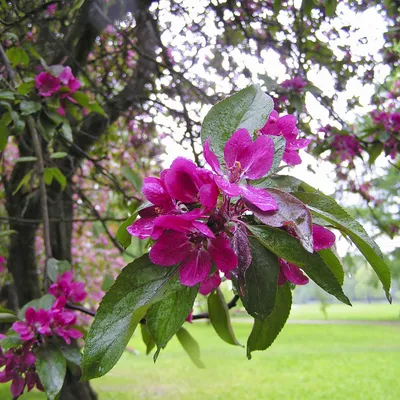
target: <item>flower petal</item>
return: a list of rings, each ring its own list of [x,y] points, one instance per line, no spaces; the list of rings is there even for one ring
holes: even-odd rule
[[[219,161],[216,155],[212,151],[210,147],[210,138],[208,138],[205,143],[203,147],[203,153],[206,161],[211,167],[213,171],[219,175],[222,175],[222,173]]]
[[[251,157],[248,161],[247,166],[242,163],[242,167],[244,171],[244,177],[251,179],[258,179],[264,177],[268,172],[271,168],[274,156],[274,144],[272,140],[267,136],[260,136],[252,143],[251,148]]]
[[[150,177],[144,178],[142,191],[144,195],[149,201],[155,205],[162,207],[165,211],[169,211],[173,206],[172,200],[163,183],[160,178]]]
[[[279,262],[281,270],[287,279],[288,280],[293,283],[297,285],[304,285],[308,283],[309,281],[308,277],[305,276],[299,267],[282,259],[279,259]]]
[[[127,230],[130,235],[139,237],[141,239],[145,239],[151,236],[152,233],[154,228],[154,222],[156,218],[157,217],[150,217],[146,218],[141,218],[136,221],[131,225],[127,227]]]
[[[302,161],[298,153],[295,151],[286,150],[284,153],[282,158],[284,162],[289,165],[298,165],[302,163]]]
[[[200,203],[204,206],[209,208],[213,208],[216,205],[219,193],[218,187],[213,181],[212,183],[203,185],[200,189],[199,192],[199,197]]]
[[[222,236],[219,236],[214,239],[211,239],[209,243],[210,243],[208,250],[217,268],[225,274],[227,274],[238,266],[238,259],[231,247],[228,239]]]
[[[231,183],[223,177],[219,176],[215,176],[215,181],[218,186],[222,192],[223,192],[229,196],[239,196],[241,192],[241,188],[237,184],[233,183]]]
[[[235,165],[236,161],[240,162],[242,166],[247,165],[251,155],[252,138],[247,130],[242,128],[242,129],[237,130],[227,142],[224,149],[224,156],[227,167],[231,168]]]
[[[312,231],[313,235],[314,247],[314,251],[319,251],[325,249],[327,249],[333,246],[336,238],[334,233],[327,229],[321,226],[317,225],[313,225]]]
[[[221,279],[219,273],[219,271],[217,271],[212,275],[207,277],[202,281],[200,286],[199,291],[202,295],[207,295],[212,292],[215,288],[219,287],[221,283]]]
[[[164,232],[152,247],[149,253],[150,260],[156,265],[165,266],[170,266],[179,263],[189,256],[192,250],[192,246],[187,237],[184,233],[168,230]]]
[[[17,372],[14,376],[10,389],[11,392],[13,396],[13,398],[18,398],[22,393],[24,389],[25,385],[25,379],[20,375],[18,375]]]
[[[278,209],[278,206],[275,200],[265,189],[257,188],[247,185],[243,185],[245,186],[240,186],[241,192],[244,198],[257,207],[263,211],[274,211]]]
[[[181,263],[179,272],[180,276],[181,283],[186,286],[193,286],[199,283],[205,279],[209,273],[212,265],[211,260],[210,254],[205,250],[202,247],[199,251],[194,251]]]

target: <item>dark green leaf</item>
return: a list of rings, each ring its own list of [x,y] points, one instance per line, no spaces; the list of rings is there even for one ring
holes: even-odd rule
[[[16,313],[12,310],[6,308],[0,305],[0,312],[3,313],[11,314],[16,315]]]
[[[270,188],[269,192],[277,202],[279,209],[273,212],[264,212],[251,204],[247,204],[257,218],[263,223],[269,226],[276,227],[290,227],[294,230],[303,246],[308,252],[313,252],[312,218],[310,212],[305,205],[295,197],[286,192]]]
[[[389,301],[391,301],[390,291],[391,281],[390,271],[377,244],[368,236],[363,227],[346,212],[343,208],[338,205],[336,201],[327,196],[321,194],[303,193],[298,192],[294,195],[308,205],[309,209],[339,229],[345,234],[348,235],[368,261],[378,276],[383,285],[385,291]]]
[[[61,343],[57,344],[66,360],[78,366],[80,366],[82,356],[80,351],[79,348],[78,348],[73,345],[69,345],[63,342],[59,342]]]
[[[176,335],[179,341],[189,356],[192,362],[199,368],[206,368],[200,358],[200,349],[198,344],[195,340],[186,329],[182,327],[179,330]]]
[[[332,249],[326,249],[318,252],[318,253],[331,270],[333,274],[334,274],[341,285],[343,285],[344,281],[344,272],[343,267],[337,256]]]
[[[312,280],[327,292],[331,294],[341,301],[346,304],[351,305],[350,301],[343,293],[341,285],[329,268],[322,259],[318,253],[313,254],[306,251],[298,240],[282,230],[265,226],[253,226],[247,225],[248,228],[263,245],[278,256],[302,268]]]
[[[38,112],[42,107],[41,103],[32,101],[22,100],[20,104],[20,106],[21,114],[25,116],[28,115]]]
[[[176,267],[165,268],[153,265],[146,254],[125,267],[101,302],[93,323],[87,335],[82,364],[83,368],[83,379],[90,379],[104,375],[112,368],[121,356],[137,325],[145,314],[149,306],[157,301],[161,300],[163,295],[167,295],[166,289],[172,287],[168,284],[176,271]]]
[[[71,269],[71,265],[69,261],[65,260],[58,260],[54,258],[50,258],[47,262],[47,274],[48,276],[52,282],[56,282],[58,276]]]
[[[210,321],[219,337],[223,340],[229,344],[241,346],[241,345],[237,340],[234,334],[230,319],[229,310],[222,292],[219,288],[218,288],[209,295],[208,300],[208,309]]]
[[[3,90],[1,91],[0,92],[0,100],[14,100],[15,97],[14,92],[7,90]]]
[[[184,286],[179,283],[177,289],[172,291],[160,301],[150,307],[146,315],[146,323],[151,336],[154,340],[158,348],[164,348],[170,339],[175,335],[187,318],[191,310],[198,291],[198,285],[192,287]]]
[[[66,360],[59,348],[49,343],[47,343],[39,347],[36,353],[36,369],[47,396],[49,400],[54,400],[61,389],[63,385],[66,372]]]
[[[115,280],[114,279],[111,275],[107,274],[106,274],[103,279],[103,284],[102,282],[101,290],[105,291],[106,292],[110,289]]]
[[[368,162],[370,166],[373,165],[376,160],[382,152],[384,147],[383,143],[375,143],[368,148],[369,158]]]
[[[68,121],[65,121],[62,126],[61,129],[62,134],[65,138],[68,141],[72,143],[73,141],[73,136],[71,127]]]
[[[252,136],[255,131],[261,129],[265,124],[273,108],[273,102],[270,96],[264,93],[262,89],[257,85],[252,85],[226,98],[212,107],[206,116],[203,123],[201,135],[203,144],[210,136],[211,147],[221,159],[224,147],[227,141],[238,128],[246,128]]]
[[[50,142],[53,138],[56,132],[56,129],[58,124],[54,123],[45,113],[41,112],[39,116],[38,123],[39,128],[40,132],[46,141]]]
[[[44,109],[44,111],[48,118],[58,126],[59,125],[65,122],[65,117],[61,116],[58,112],[47,108],[48,109]]]
[[[151,336],[146,324],[140,324],[141,328],[142,339],[146,346],[146,355],[149,355],[150,353],[156,345],[156,344],[152,337]]]
[[[5,148],[8,142],[8,128],[6,124],[4,122],[0,121],[0,151],[3,151]]]
[[[277,171],[282,160],[286,145],[286,141],[284,137],[282,136],[270,136],[274,143],[274,156],[272,165],[270,171],[267,173],[270,175]]]
[[[264,350],[270,347],[284,326],[290,313],[292,301],[291,291],[287,283],[278,289],[275,308],[267,318],[262,321],[255,319],[253,327],[247,343],[247,358],[251,360],[251,351]]]
[[[324,0],[325,12],[327,16],[332,17],[335,15],[337,4],[338,4],[338,0]]]
[[[30,81],[28,82],[23,82],[18,86],[18,90],[17,88],[19,94],[24,95],[28,94],[35,86],[35,82],[34,81]]]
[[[296,192],[301,190],[302,181],[298,179],[291,176],[285,175],[273,175],[268,177],[257,180],[252,182],[252,185],[259,188],[273,188],[286,191],[287,192]]]
[[[301,8],[306,15],[310,15],[313,8],[314,8],[315,4],[314,5],[314,0],[303,0],[301,6]]]
[[[245,274],[252,261],[251,249],[250,248],[249,241],[246,229],[243,225],[239,225],[235,231],[231,239],[231,247],[234,252],[237,256],[238,260],[238,265],[236,269],[231,272],[231,277],[234,281],[237,289],[243,297],[246,292],[246,278]]]
[[[243,293],[239,291],[239,295],[246,310],[250,315],[257,319],[264,320],[272,311],[275,304],[279,267],[277,257],[256,240],[254,237],[250,237],[249,240],[252,258],[252,262],[246,272],[245,278],[246,280],[246,291]]]

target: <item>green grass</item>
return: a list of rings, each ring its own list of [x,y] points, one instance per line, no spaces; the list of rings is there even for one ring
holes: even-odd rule
[[[287,325],[273,346],[267,352],[255,352],[251,361],[246,360],[244,349],[226,344],[216,335],[210,325],[200,322],[187,327],[200,344],[202,357],[207,369],[200,370],[193,366],[175,338],[160,355],[155,366],[150,356],[145,356],[139,333],[135,333],[130,345],[139,351],[139,356],[126,352],[114,369],[106,376],[91,382],[102,400],[160,399],[165,400],[209,400],[236,399],[244,400],[321,399],[399,400],[400,390],[398,373],[400,364],[400,325]],[[238,338],[244,344],[252,325],[245,323],[235,323],[234,327]],[[27,400],[44,399],[35,393],[21,397]],[[0,390],[0,398],[9,399],[3,394]]]

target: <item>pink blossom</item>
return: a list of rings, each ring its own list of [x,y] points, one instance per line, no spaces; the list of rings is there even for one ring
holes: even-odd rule
[[[0,257],[0,273],[4,271],[6,265],[6,261],[5,257],[1,256]]]
[[[245,129],[238,129],[227,142],[224,149],[224,156],[226,167],[226,173],[223,172],[217,157],[210,149],[210,141],[208,138],[204,146],[204,156],[207,162],[217,175],[214,179],[220,190],[228,196],[242,196],[251,203],[264,211],[276,211],[278,207],[274,199],[266,190],[253,187],[243,182],[247,179],[252,180],[258,179],[264,177],[271,168],[274,154],[274,146],[272,140],[265,136],[260,136],[253,142],[249,132]]]
[[[231,248],[228,238],[224,235],[215,236],[213,232],[204,223],[187,219],[183,216],[175,216],[169,215],[160,217],[155,221],[155,227],[160,227],[164,229],[158,239],[152,247],[149,254],[151,260],[154,264],[162,266],[170,266],[176,264],[180,264],[179,270],[181,283],[187,286],[193,286],[203,281],[209,275],[213,261],[219,270],[226,274],[236,268],[238,260],[236,255]]]
[[[339,157],[341,161],[348,161],[353,164],[353,159],[357,156],[359,156],[361,152],[361,147],[359,142],[355,136],[347,135],[338,135],[338,134],[334,136],[334,139],[331,145],[332,149],[332,157],[340,156]]]
[[[85,284],[82,282],[74,282],[73,273],[72,271],[67,271],[57,277],[57,281],[50,286],[48,292],[57,298],[61,296],[65,297],[69,301],[76,303],[80,303],[86,298],[87,294],[85,291]]]
[[[301,92],[303,88],[307,85],[307,82],[302,79],[302,78],[298,76],[294,77],[294,78],[283,81],[281,84],[282,87],[290,90],[294,90],[296,92]]]
[[[59,78],[54,76],[47,72],[42,72],[35,77],[36,85],[37,90],[38,88],[39,94],[43,97],[50,97],[60,89],[60,80]]]
[[[278,279],[278,284],[283,285],[287,280],[297,285],[303,285],[308,284],[309,280],[298,266],[283,259],[279,259],[280,271]],[[335,242],[335,237],[334,233],[323,227],[318,225],[313,225],[312,231],[313,237],[313,247],[314,251],[318,251],[326,249],[332,247]]]
[[[81,83],[80,82],[73,74],[70,67],[66,67],[65,66],[59,77],[61,84],[69,89],[69,93],[64,93],[60,96],[62,97],[74,93],[81,87]]]
[[[43,309],[39,309],[38,311],[31,307],[26,310],[25,317],[25,321],[20,321],[16,322],[12,325],[12,329],[16,332],[20,334],[21,339],[25,341],[35,340],[38,334],[39,334],[48,336],[52,334],[50,327],[51,319],[51,315],[49,311]]]
[[[279,116],[277,111],[273,110],[270,115],[264,127],[259,131],[264,135],[283,136],[287,142],[283,156],[283,161],[290,165],[299,165],[302,161],[297,151],[306,147],[312,141],[307,139],[298,139],[298,130],[296,126],[297,121],[295,115],[287,115],[280,117]]]
[[[49,17],[54,15],[56,11],[57,7],[57,4],[51,4],[47,7],[46,12],[46,16]]]
[[[205,296],[209,294],[215,289],[220,286],[221,282],[221,279],[218,271],[215,272],[215,273],[207,277],[201,282],[199,290],[200,293]]]

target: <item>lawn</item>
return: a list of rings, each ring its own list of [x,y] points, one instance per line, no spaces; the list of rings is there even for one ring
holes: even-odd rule
[[[126,352],[115,368],[106,376],[93,381],[93,385],[100,395],[100,400],[164,399],[203,400],[239,399],[243,400],[276,399],[326,399],[399,400],[400,390],[398,373],[400,365],[400,325],[287,325],[273,346],[266,352],[255,352],[251,361],[246,360],[244,349],[223,343],[206,322],[186,326],[200,344],[202,357],[207,369],[201,370],[194,367],[176,340],[172,340],[154,366],[151,357],[145,357],[139,334],[135,334],[130,345],[139,351],[138,355]],[[234,327],[238,338],[244,343],[251,326],[247,323],[235,323]],[[39,394],[34,393],[21,397],[26,400],[43,399]],[[0,391],[0,399],[7,399],[5,392]]]

